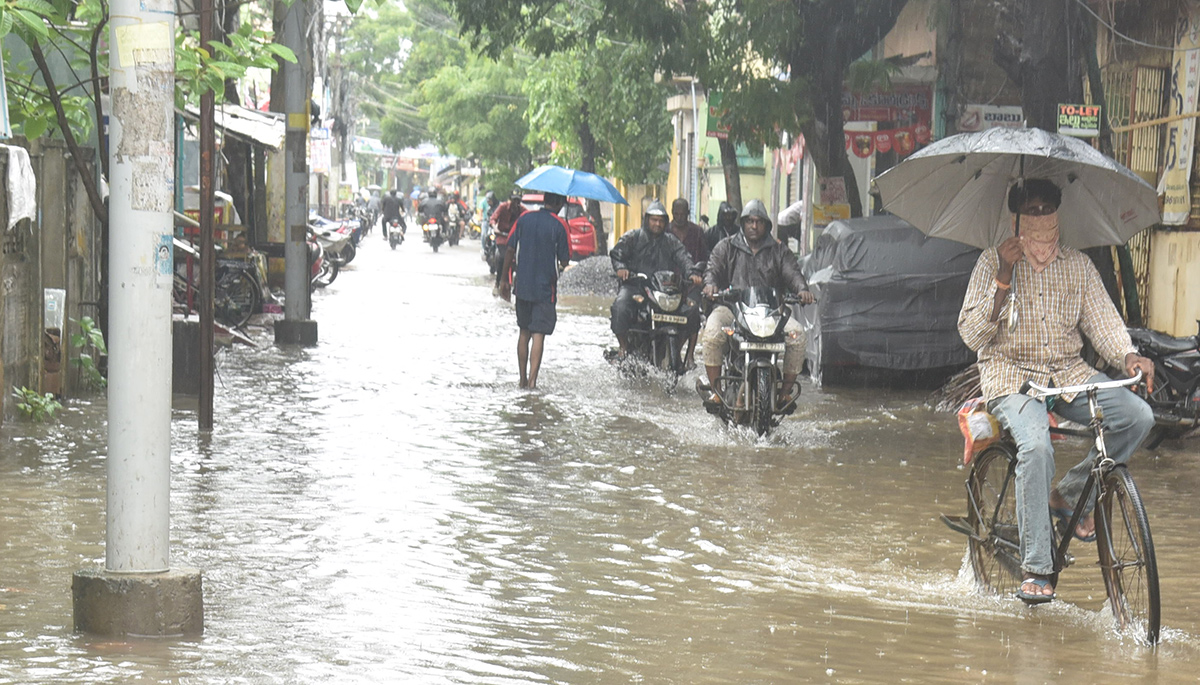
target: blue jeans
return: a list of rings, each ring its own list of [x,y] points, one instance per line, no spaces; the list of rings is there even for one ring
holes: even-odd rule
[[[1017,445],[1017,461],[1015,485],[1016,506],[1023,570],[1043,576],[1053,573],[1052,554],[1052,522],[1049,515],[1049,496],[1055,471],[1054,452],[1049,433],[1049,421],[1044,403],[1022,394],[1010,394],[993,400],[988,407],[1003,427],[1009,431]],[[1109,456],[1117,463],[1126,463],[1154,425],[1152,412],[1148,404],[1126,388],[1111,388],[1098,391],[1098,402],[1105,418],[1105,441]],[[1071,507],[1077,502],[1091,469],[1096,450],[1094,445],[1086,457],[1070,469],[1059,482],[1057,490]],[[1054,407],[1055,413],[1069,420],[1086,425],[1091,421],[1086,394],[1080,393],[1069,403],[1059,400]],[[1098,373],[1087,382],[1092,383],[1110,380],[1105,374]],[[1086,506],[1085,515],[1096,505],[1093,498]]]

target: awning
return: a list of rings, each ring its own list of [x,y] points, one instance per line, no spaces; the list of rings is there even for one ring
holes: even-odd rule
[[[230,103],[223,103],[215,107],[214,122],[216,128],[252,144],[257,144],[277,151],[283,147],[286,135],[286,126],[283,113],[264,112],[243,107]],[[197,107],[189,106],[185,110],[178,113],[192,121],[199,121],[199,111]]]

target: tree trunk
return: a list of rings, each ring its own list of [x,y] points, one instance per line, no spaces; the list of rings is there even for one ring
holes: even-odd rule
[[[822,28],[809,32],[795,51],[786,56],[793,75],[807,78],[812,85],[813,121],[803,128],[820,177],[844,177],[852,216],[863,216],[863,205],[845,147],[842,95],[846,71],[850,64],[864,55],[892,29],[907,0],[862,0],[851,4],[844,0],[807,0],[794,3],[803,16],[804,24]]]
[[[595,173],[596,167],[596,140],[590,129],[588,105],[586,101],[581,105],[581,120],[577,132],[580,141],[581,159],[581,170],[591,173]],[[589,216],[595,229],[596,255],[608,255],[607,234],[604,225],[599,202],[593,199],[588,199],[586,207]]]
[[[1071,22],[1066,3],[1041,0],[1001,0],[994,60],[1020,88],[1023,110],[1029,126],[1049,131],[1057,131],[1057,106],[1060,102],[1081,103],[1083,98],[1082,46],[1086,44],[1078,22]],[[1087,49],[1094,50],[1094,40]]]
[[[942,99],[945,104],[943,119],[945,137],[958,133],[957,126],[964,104],[961,97],[962,67],[964,54],[963,35],[963,12],[960,2],[948,2],[943,4],[944,10],[943,20],[938,27],[938,43],[937,50],[941,80]]]
[[[743,206],[741,191],[740,171],[736,155],[736,143],[728,138],[718,138],[718,144],[720,152],[726,191],[726,201],[740,213]]]

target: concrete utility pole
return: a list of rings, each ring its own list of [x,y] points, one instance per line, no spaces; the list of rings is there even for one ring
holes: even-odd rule
[[[75,629],[105,635],[195,635],[204,629],[200,571],[169,567],[169,501],[172,358],[171,303],[173,260],[173,186],[174,2],[167,0],[114,0],[110,5],[110,160],[109,355],[106,564],[104,570],[78,570],[72,584]]]
[[[281,101],[286,115],[285,186],[285,297],[284,320],[275,322],[275,336],[277,344],[294,344],[315,345],[317,341],[317,323],[309,319],[310,313],[309,266],[307,246],[307,215],[308,193],[307,142],[310,123],[309,108],[311,82],[308,50],[305,41],[308,12],[307,0],[296,0],[285,9],[277,2],[276,14],[284,12],[280,42],[293,51],[297,58],[297,63],[282,62],[281,77],[277,82],[283,85],[284,94],[272,93],[272,104]]]

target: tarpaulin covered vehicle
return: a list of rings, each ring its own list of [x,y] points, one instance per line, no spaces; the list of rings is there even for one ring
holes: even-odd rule
[[[883,371],[882,376],[938,384],[955,372],[975,361],[975,354],[965,346],[957,332],[957,320],[969,279],[980,250],[959,242],[927,236],[897,216],[885,215],[832,222],[818,240],[814,252],[801,259],[801,267],[819,303],[804,307],[803,317],[808,335],[807,359],[814,382],[842,382],[863,376],[862,371]]]

